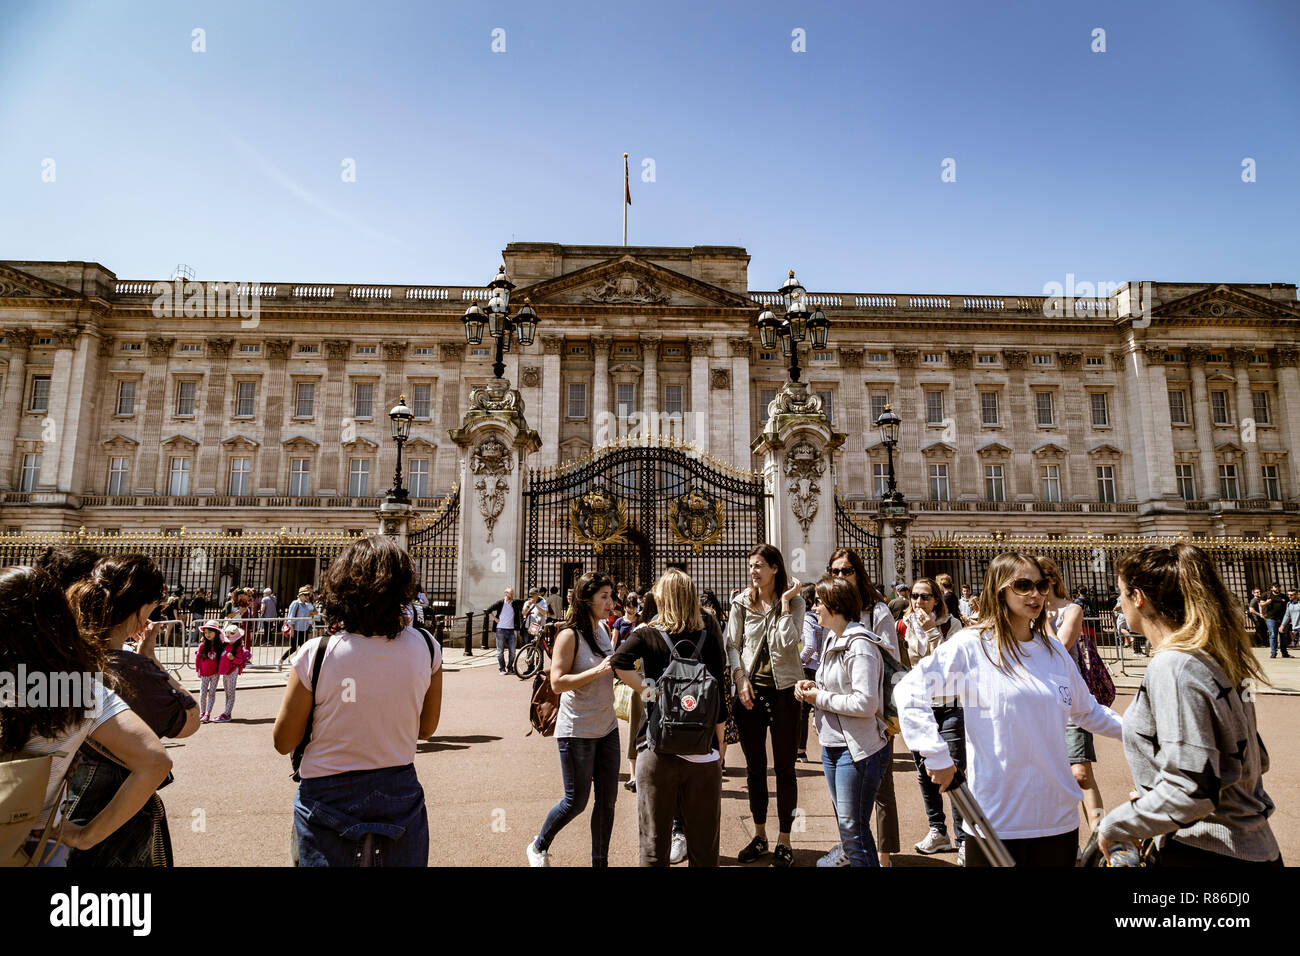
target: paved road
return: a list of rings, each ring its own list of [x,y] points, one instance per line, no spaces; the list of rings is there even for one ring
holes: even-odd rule
[[[524,866],[525,847],[562,791],[555,740],[526,735],[529,685],[498,675],[493,661],[479,657],[472,666],[447,672],[442,722],[434,739],[420,744],[415,762],[427,796],[431,834],[430,865]],[[232,723],[203,725],[194,737],[170,744],[177,781],[163,791],[178,865],[287,866],[293,785],[287,758],[274,753],[269,732],[283,692],[279,686],[240,690]],[[1291,797],[1300,787],[1300,750],[1292,741],[1292,729],[1300,719],[1300,697],[1261,696],[1257,705],[1263,734],[1274,763],[1265,783],[1279,808],[1272,821],[1288,862],[1300,861],[1300,815]],[[806,829],[794,836],[796,865],[810,865],[837,840],[827,791],[819,763],[799,765],[800,804]],[[898,755],[893,762],[905,852],[894,858],[899,866],[951,866],[956,858],[951,853],[925,858],[910,851],[927,829],[911,756]],[[736,866],[735,855],[753,833],[747,810],[742,753],[737,745],[729,753],[723,797],[722,864]],[[1105,797],[1112,803],[1126,796],[1131,784],[1119,741],[1098,738],[1098,776]],[[613,865],[637,864],[636,796],[620,788],[611,856]],[[589,813],[566,828],[552,846],[554,865],[581,866],[589,864]],[[1116,705],[1122,711],[1132,699],[1132,691],[1123,689]],[[448,651],[449,663],[459,664],[459,650]],[[775,788],[773,779],[771,821],[775,830]]]

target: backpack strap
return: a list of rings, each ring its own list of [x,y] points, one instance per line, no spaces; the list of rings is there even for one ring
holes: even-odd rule
[[[326,635],[321,638],[320,643],[313,658],[311,692],[312,696],[312,704],[302,738],[293,753],[291,759],[293,768],[292,779],[300,781],[299,770],[300,764],[309,743],[313,736],[316,695],[323,663],[329,642],[332,635]]]
[[[432,636],[428,631],[421,627],[414,627],[424,639],[430,655],[431,665],[435,662],[436,656],[434,645],[434,640]]]

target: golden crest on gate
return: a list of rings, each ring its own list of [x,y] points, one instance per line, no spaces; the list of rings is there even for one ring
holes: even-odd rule
[[[675,541],[690,544],[695,555],[701,554],[704,546],[720,542],[725,528],[725,502],[704,492],[695,484],[688,493],[670,502],[669,514],[671,531]]]
[[[570,503],[570,531],[579,543],[592,546],[598,556],[608,544],[627,543],[628,517],[626,501],[612,495],[602,487],[598,485],[579,499]]]

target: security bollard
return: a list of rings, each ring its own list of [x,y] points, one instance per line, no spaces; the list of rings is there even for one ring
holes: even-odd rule
[[[473,612],[466,613],[466,623],[464,643],[464,656],[473,656],[472,622],[473,618]]]

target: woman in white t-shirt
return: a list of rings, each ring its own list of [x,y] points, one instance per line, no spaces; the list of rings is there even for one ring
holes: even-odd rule
[[[428,633],[403,624],[403,610],[415,592],[416,580],[409,556],[390,537],[376,536],[353,544],[332,563],[324,578],[318,602],[329,620],[341,623],[343,630],[307,642],[295,657],[273,733],[276,751],[287,755],[301,743],[311,717],[311,737],[299,765],[300,782],[294,805],[297,864],[303,866],[428,866],[429,836],[424,794],[413,764],[418,739],[432,736],[440,716],[442,683],[440,646]],[[321,642],[326,642],[315,686],[312,676]]]
[[[92,848],[132,818],[151,797],[173,766],[157,737],[117,694],[103,686],[104,662],[102,649],[82,638],[72,611],[56,579],[38,569],[18,566],[0,570],[0,619],[5,625],[5,638],[0,643],[0,673],[28,675],[25,686],[12,688],[16,697],[0,706],[0,754],[54,754],[40,821],[42,829],[58,801],[74,755],[88,737],[111,752],[130,773],[107,805],[83,826],[64,821],[57,845],[38,847],[39,831],[32,836],[22,852],[39,857],[45,865],[64,865],[68,849]],[[47,679],[36,685],[30,678],[40,673]]]
[[[1122,730],[1119,716],[1096,702],[1066,649],[1043,630],[1049,580],[1033,555],[1009,551],[992,559],[985,578],[981,616],[974,627],[958,632],[918,663],[896,687],[895,696],[905,743],[923,756],[929,776],[944,792],[956,773],[948,744],[942,737],[931,706],[934,696],[958,696],[963,706],[968,778],[973,796],[1019,867],[1073,867],[1078,847],[1078,804],[1083,796],[1069,768],[1064,731],[1068,720],[1089,731],[1118,738]],[[977,840],[967,840],[966,866],[990,865]]]

